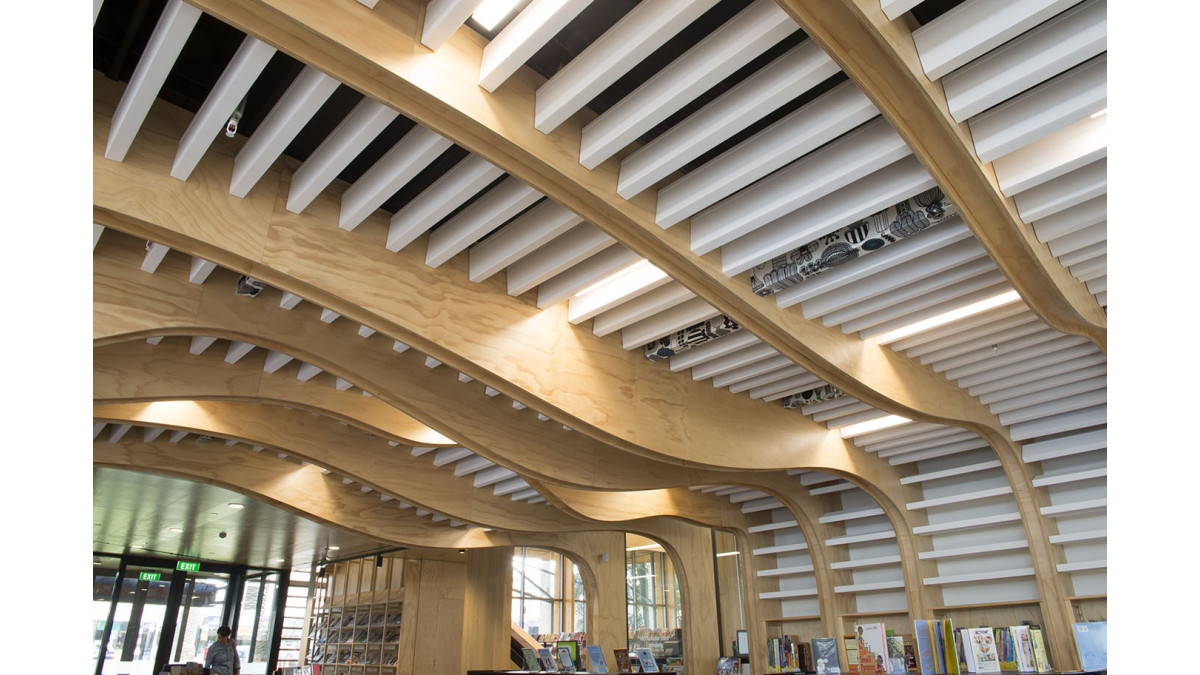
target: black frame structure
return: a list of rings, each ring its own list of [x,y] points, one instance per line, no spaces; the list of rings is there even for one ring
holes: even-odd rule
[[[170,660],[180,606],[184,598],[184,590],[190,573],[174,569],[179,559],[148,556],[114,554],[94,551],[93,556],[118,560],[118,568],[93,675],[102,675],[117,606],[129,566],[159,568],[170,571],[170,582],[162,632],[160,636],[152,673],[159,673]],[[269,574],[278,574],[278,584],[273,611],[271,641],[266,672],[271,674],[276,668],[290,573],[289,569],[254,567],[202,561],[199,572],[229,574],[229,584],[222,613],[222,625],[229,625],[236,636],[242,600],[248,577],[266,579]],[[257,623],[263,610],[261,595],[254,615]],[[253,654],[256,636],[252,636],[248,653]],[[127,641],[126,647],[130,648],[137,641]]]

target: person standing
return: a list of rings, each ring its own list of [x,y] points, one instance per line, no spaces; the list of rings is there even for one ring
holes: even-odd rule
[[[205,670],[212,675],[240,675],[240,662],[236,651],[230,639],[231,631],[230,626],[221,626],[218,630],[218,640],[208,647],[205,660]]]

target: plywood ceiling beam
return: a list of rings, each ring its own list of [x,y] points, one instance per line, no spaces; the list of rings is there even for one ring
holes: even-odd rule
[[[908,21],[890,21],[876,0],[838,0],[834,2],[811,2],[803,0],[777,0],[814,40],[824,48],[879,109],[937,181],[999,267],[1035,312],[1058,330],[1087,337],[1105,351],[1107,344],[1107,316],[1087,289],[1053,258],[1019,217],[1012,201],[1002,195],[991,165],[978,160],[967,126],[953,121],[942,86],[925,75],[911,34],[912,26]]]
[[[447,136],[579,214],[655,264],[717,308],[814,373],[863,400],[888,411],[930,421],[966,424],[1001,437],[1005,434],[991,414],[943,378],[900,355],[778,307],[772,299],[756,296],[743,278],[732,279],[722,274],[717,256],[697,256],[690,251],[687,228],[681,225],[664,232],[654,221],[654,195],[648,191],[627,202],[615,193],[619,166],[615,158],[590,171],[579,165],[576,153],[582,128],[579,116],[568,119],[547,135],[533,128],[531,110],[540,79],[525,70],[490,95],[474,83],[482,50],[477,42],[461,34],[451,37],[450,47],[431,54],[416,46],[415,24],[420,9],[415,2],[396,2],[376,9],[369,18],[352,13],[332,13],[296,0],[260,0],[253,2],[198,0],[199,5],[228,23],[275,45],[303,61],[316,62],[347,84],[401,111],[405,116]]]
[[[454,442],[375,397],[364,397],[356,393],[339,391],[328,384],[305,385],[304,381],[280,373],[268,374],[250,357],[235,363],[227,363],[215,353],[192,359],[181,338],[153,346],[137,340],[96,347],[93,351],[93,398],[113,402],[131,402],[169,399],[184,396],[195,399],[223,398],[247,400],[251,398],[313,411],[353,424],[387,439],[410,445],[451,446]]]

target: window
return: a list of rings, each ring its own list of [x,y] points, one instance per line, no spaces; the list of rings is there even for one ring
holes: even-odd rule
[[[518,547],[514,550],[513,571],[512,620],[533,635],[568,632],[581,632],[586,630],[586,597],[578,567],[559,553],[542,549]],[[563,573],[568,567],[572,573],[568,576]]]
[[[628,628],[631,634],[639,629],[671,629],[679,627],[682,622],[682,611],[679,588],[672,563],[661,547],[647,539],[627,535],[626,563]]]

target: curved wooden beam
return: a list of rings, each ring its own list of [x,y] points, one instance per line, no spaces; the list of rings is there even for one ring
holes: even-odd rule
[[[176,399],[197,400],[255,400],[266,403],[275,403],[319,413],[352,424],[385,438],[411,446],[441,447],[454,445],[453,441],[376,397],[367,397],[350,390],[339,390],[328,381],[333,376],[325,375],[321,382],[311,384],[281,373],[266,372],[263,368],[263,351],[229,364],[215,348],[198,355],[192,354],[183,340],[167,340],[157,345],[136,340],[97,347],[93,350],[93,398],[110,402],[135,402]]]
[[[1107,315],[1090,292],[1037,239],[1032,228],[1020,219],[1012,199],[1002,195],[991,163],[983,163],[976,154],[967,123],[956,123],[950,114],[941,82],[931,82],[922,69],[911,34],[913,26],[901,20],[889,21],[877,0],[777,0],[778,4],[829,54],[879,109],[950,198],[983,247],[1035,313],[1058,330],[1087,337],[1107,352]]]
[[[419,348],[466,373],[507,383],[501,391],[536,408],[557,410],[572,427],[591,426],[599,434],[613,434],[601,424],[612,414],[631,423],[609,443],[633,445],[676,456],[678,444],[701,456],[731,441],[727,430],[710,428],[691,413],[696,406],[673,406],[684,387],[690,403],[712,399],[712,389],[661,380],[662,368],[646,368],[640,356],[567,325],[562,306],[541,312],[502,293],[479,293],[466,279],[463,255],[435,270],[425,266],[412,245],[394,255],[381,248],[387,222],[377,214],[351,233],[336,228],[336,206],[327,192],[301,215],[286,212],[267,186],[286,191],[290,176],[271,173],[243,201],[199,186],[222,185],[232,168],[230,159],[208,154],[186,185],[168,177],[175,142],[147,132],[139,136],[139,146],[120,165],[102,158],[109,117],[99,108],[95,115],[94,194],[100,222],[207,256],[196,244],[215,246],[219,263],[244,272],[251,263],[256,277],[315,300],[368,325],[412,334]],[[934,371],[896,352],[823,325],[751,292],[746,280],[726,278],[715,255],[692,255],[686,225],[664,231],[653,222],[652,193],[627,202],[616,195],[616,159],[588,172],[575,158],[581,122],[573,118],[547,137],[532,128],[533,84],[528,77],[513,78],[492,95],[452,73],[476,72],[481,47],[459,33],[434,55],[417,46],[411,31],[418,6],[401,0],[369,14],[334,11],[295,0],[197,0],[197,5],[234,26],[281,48],[479,154],[608,232],[784,354],[817,375],[876,407],[917,419],[987,428],[1002,434],[998,420],[983,405]],[[595,363],[623,385],[579,396],[579,387],[558,386],[583,363]],[[766,466],[776,466],[796,436],[773,434],[744,441],[770,457]],[[434,311],[423,302],[422,290],[431,288],[462,312]],[[389,277],[417,294],[412,299],[381,292],[374,281]],[[724,396],[722,406],[738,406],[738,413],[760,418],[763,406]],[[760,437],[750,417],[739,431]],[[623,396],[632,381],[639,395]]]
[[[276,448],[354,479],[375,490],[460,520],[515,531],[538,531],[550,528],[565,530],[595,529],[595,525],[586,523],[551,507],[514,501],[504,496],[494,496],[490,490],[473,488],[471,477],[456,477],[451,470],[434,466],[429,460],[412,456],[408,448],[388,446],[384,441],[320,416],[276,406],[215,401],[160,401],[149,403],[94,404],[93,419],[106,422],[168,428],[237,439],[248,444]]]

